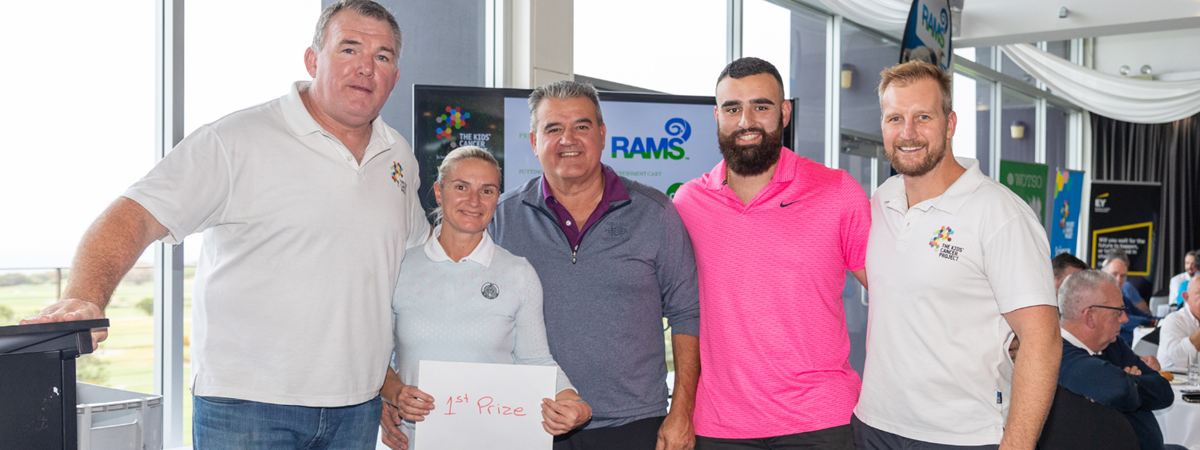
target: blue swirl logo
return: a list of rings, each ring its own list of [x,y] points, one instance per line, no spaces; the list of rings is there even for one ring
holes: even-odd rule
[[[685,158],[685,150],[680,146],[690,138],[691,130],[690,124],[682,118],[672,118],[666,122],[664,128],[669,137],[635,137],[631,139],[627,137],[617,136],[611,137],[611,158],[617,158],[618,152],[624,153],[624,158],[632,158],[636,155],[640,155],[644,159],[659,159],[680,160]]]
[[[674,118],[666,122],[665,127],[665,131],[672,136],[678,136],[681,138],[680,143],[687,141],[690,137],[691,132],[691,128],[689,123],[681,118]]]

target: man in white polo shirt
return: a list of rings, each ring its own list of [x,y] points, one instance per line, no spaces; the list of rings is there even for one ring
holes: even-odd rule
[[[871,200],[872,223],[866,260],[870,299],[867,350],[862,391],[852,423],[858,449],[1034,448],[1053,397],[1062,352],[1047,236],[1035,213],[1011,191],[980,173],[977,160],[953,157],[950,146],[957,119],[951,109],[951,78],[929,63],[914,61],[884,70],[879,88],[885,152],[898,174],[879,187]],[[1021,340],[1020,358],[1015,365],[1007,350],[1014,335]]]
[[[1194,361],[1200,348],[1200,323],[1197,319],[1200,315],[1200,275],[1196,275],[1189,281],[1186,291],[1182,293],[1185,303],[1183,307],[1167,316],[1161,323],[1159,343],[1157,358],[1164,368],[1186,369],[1190,361]]]
[[[391,354],[391,300],[405,248],[423,243],[430,231],[418,199],[417,162],[408,144],[378,116],[398,78],[400,31],[392,14],[370,0],[343,0],[324,9],[304,61],[312,80],[294,83],[287,96],[231,114],[192,133],[101,215],[81,241],[64,299],[26,322],[44,322],[103,317],[104,308],[119,280],[153,240],[179,245],[188,234],[203,231],[205,239],[193,290],[192,389],[194,396],[194,442],[197,448],[372,448],[382,407],[378,395]]]

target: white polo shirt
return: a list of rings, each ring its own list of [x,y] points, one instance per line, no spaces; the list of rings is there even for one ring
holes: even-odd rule
[[[1197,355],[1198,349],[1191,343],[1190,336],[1200,329],[1200,321],[1193,315],[1189,306],[1185,303],[1184,307],[1168,315],[1161,323],[1157,358],[1164,370],[1168,368],[1182,370],[1187,370],[1189,359]]]
[[[865,425],[920,441],[952,445],[991,445],[1000,443],[1009,403],[1013,364],[1006,349],[1014,334],[1001,314],[1033,305],[1056,305],[1046,230],[1026,203],[1002,185],[980,173],[975,159],[957,158],[967,171],[940,196],[909,207],[902,176],[894,176],[879,187],[871,200],[872,222],[866,260],[870,300],[866,357],[862,392],[854,413]]]
[[[298,93],[310,83],[297,81],[285,97],[228,115],[193,132],[124,195],[145,207],[170,233],[163,241],[177,245],[190,233],[203,231],[205,240],[194,283],[191,354],[193,392],[197,395],[226,397],[286,405],[337,407],[361,403],[377,396],[391,353],[391,299],[405,249],[424,243],[430,230],[417,197],[419,180],[417,162],[407,142],[378,117],[373,123],[373,133],[360,164],[334,136],[320,127],[305,108]]]

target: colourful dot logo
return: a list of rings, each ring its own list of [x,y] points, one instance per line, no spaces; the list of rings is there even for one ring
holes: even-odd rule
[[[391,177],[395,183],[399,186],[401,183],[401,179],[403,176],[402,167],[399,163],[394,161],[392,165],[392,172]]]
[[[929,243],[930,247],[934,248],[938,247],[938,243],[942,241],[948,242],[953,241],[951,237],[954,233],[951,228],[947,226],[943,226],[935,236]]]
[[[451,148],[456,147],[455,139],[451,136],[452,129],[456,130],[470,127],[465,120],[470,118],[470,113],[462,110],[462,107],[453,107],[447,106],[445,109],[446,113],[439,116],[436,120],[442,126],[436,127],[437,139],[445,139],[451,141]]]

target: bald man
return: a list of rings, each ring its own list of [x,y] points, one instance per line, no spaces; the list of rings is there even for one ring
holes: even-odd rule
[[[1162,321],[1158,354],[1158,358],[1163,367],[1180,368],[1187,368],[1189,358],[1195,358],[1200,347],[1200,321],[1196,318],[1200,316],[1200,273],[1188,280],[1187,290],[1182,293],[1186,305],[1168,316]]]

